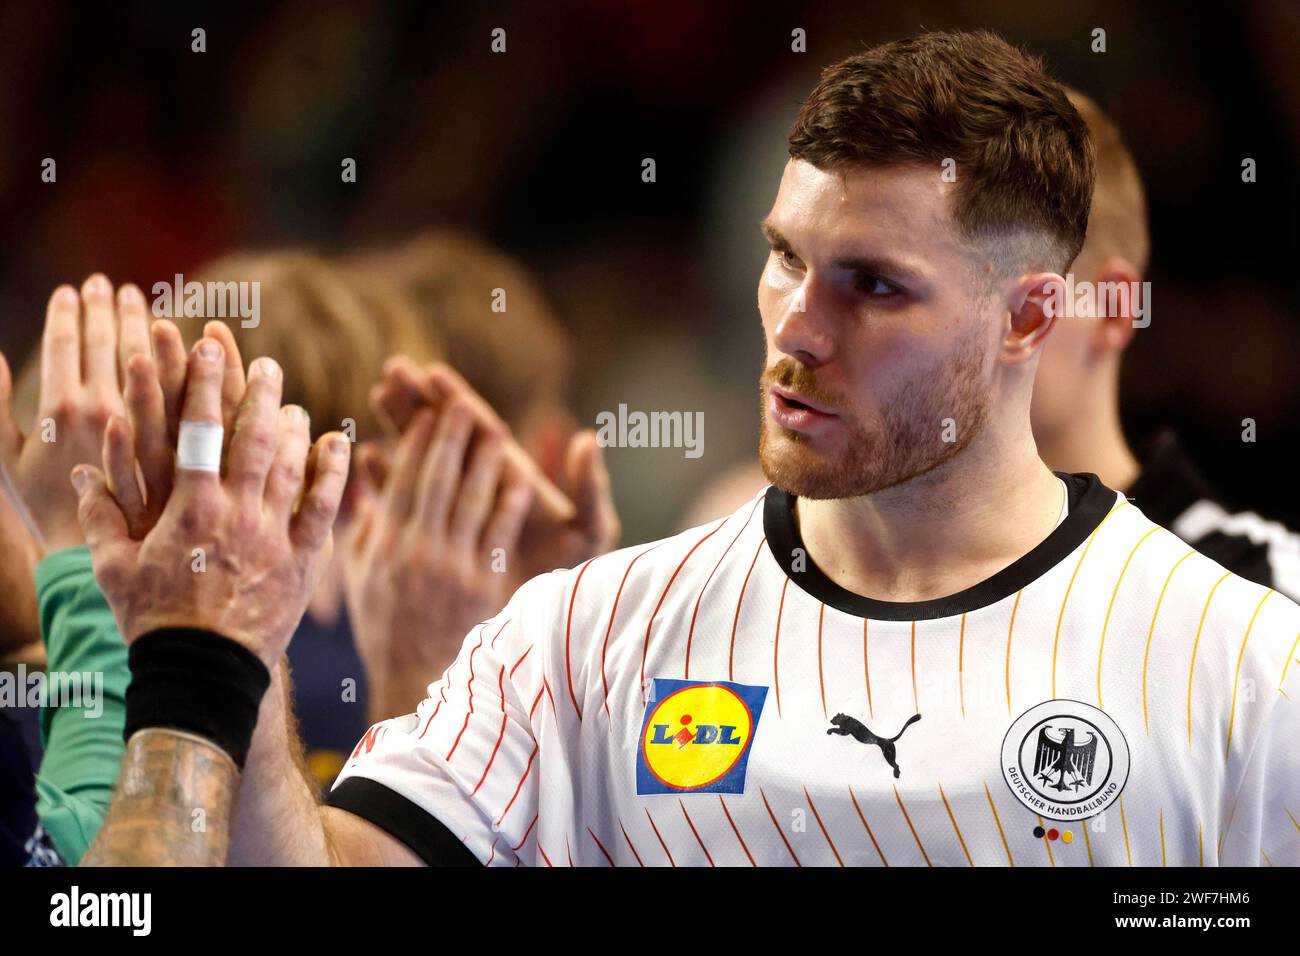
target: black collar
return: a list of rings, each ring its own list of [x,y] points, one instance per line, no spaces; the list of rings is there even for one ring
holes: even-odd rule
[[[1019,591],[1052,568],[1082,544],[1116,504],[1115,492],[1102,484],[1094,473],[1056,473],[1066,483],[1069,499],[1069,514],[1042,543],[1004,569],[976,585],[946,597],[916,602],[894,602],[878,600],[854,593],[833,582],[809,557],[794,518],[795,496],[771,486],[765,495],[764,526],[769,550],[789,579],[819,601],[851,615],[879,620],[922,620],[953,616],[988,606]],[[793,569],[798,549],[804,570]]]
[[[1216,492],[1186,454],[1175,432],[1166,429],[1158,433],[1147,446],[1141,462],[1141,471],[1135,482],[1127,489],[1126,494],[1145,515],[1157,524],[1168,527],[1193,504],[1202,499],[1219,500]]]

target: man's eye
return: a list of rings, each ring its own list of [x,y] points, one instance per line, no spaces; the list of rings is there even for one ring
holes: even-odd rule
[[[877,276],[864,274],[857,280],[857,288],[862,294],[879,297],[888,297],[898,294],[900,291],[896,286]]]
[[[788,249],[776,249],[775,251],[782,265],[787,268],[792,269],[797,269],[800,263],[797,257]]]

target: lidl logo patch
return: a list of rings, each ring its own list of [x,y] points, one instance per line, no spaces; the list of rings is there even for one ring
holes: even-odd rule
[[[638,795],[694,792],[743,793],[746,765],[768,688],[722,681],[696,681],[654,678],[652,684],[642,725],[636,777]]]

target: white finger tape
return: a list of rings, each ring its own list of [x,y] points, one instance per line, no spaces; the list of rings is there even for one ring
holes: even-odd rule
[[[219,473],[224,431],[222,424],[202,421],[182,421],[180,425],[177,452],[177,469]]]

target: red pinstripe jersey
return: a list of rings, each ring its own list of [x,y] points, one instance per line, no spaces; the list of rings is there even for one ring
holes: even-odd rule
[[[771,489],[723,520],[653,544],[623,550],[529,581],[497,617],[473,628],[456,660],[412,714],[372,727],[335,783],[330,802],[372,820],[429,857],[423,830],[451,831],[480,861],[494,865],[1248,865],[1300,863],[1300,611],[1280,594],[1227,573],[1089,475],[1066,475],[1070,513],[1036,549],[980,585],[939,600],[905,603],[870,600],[837,587],[802,550],[789,496]]]

